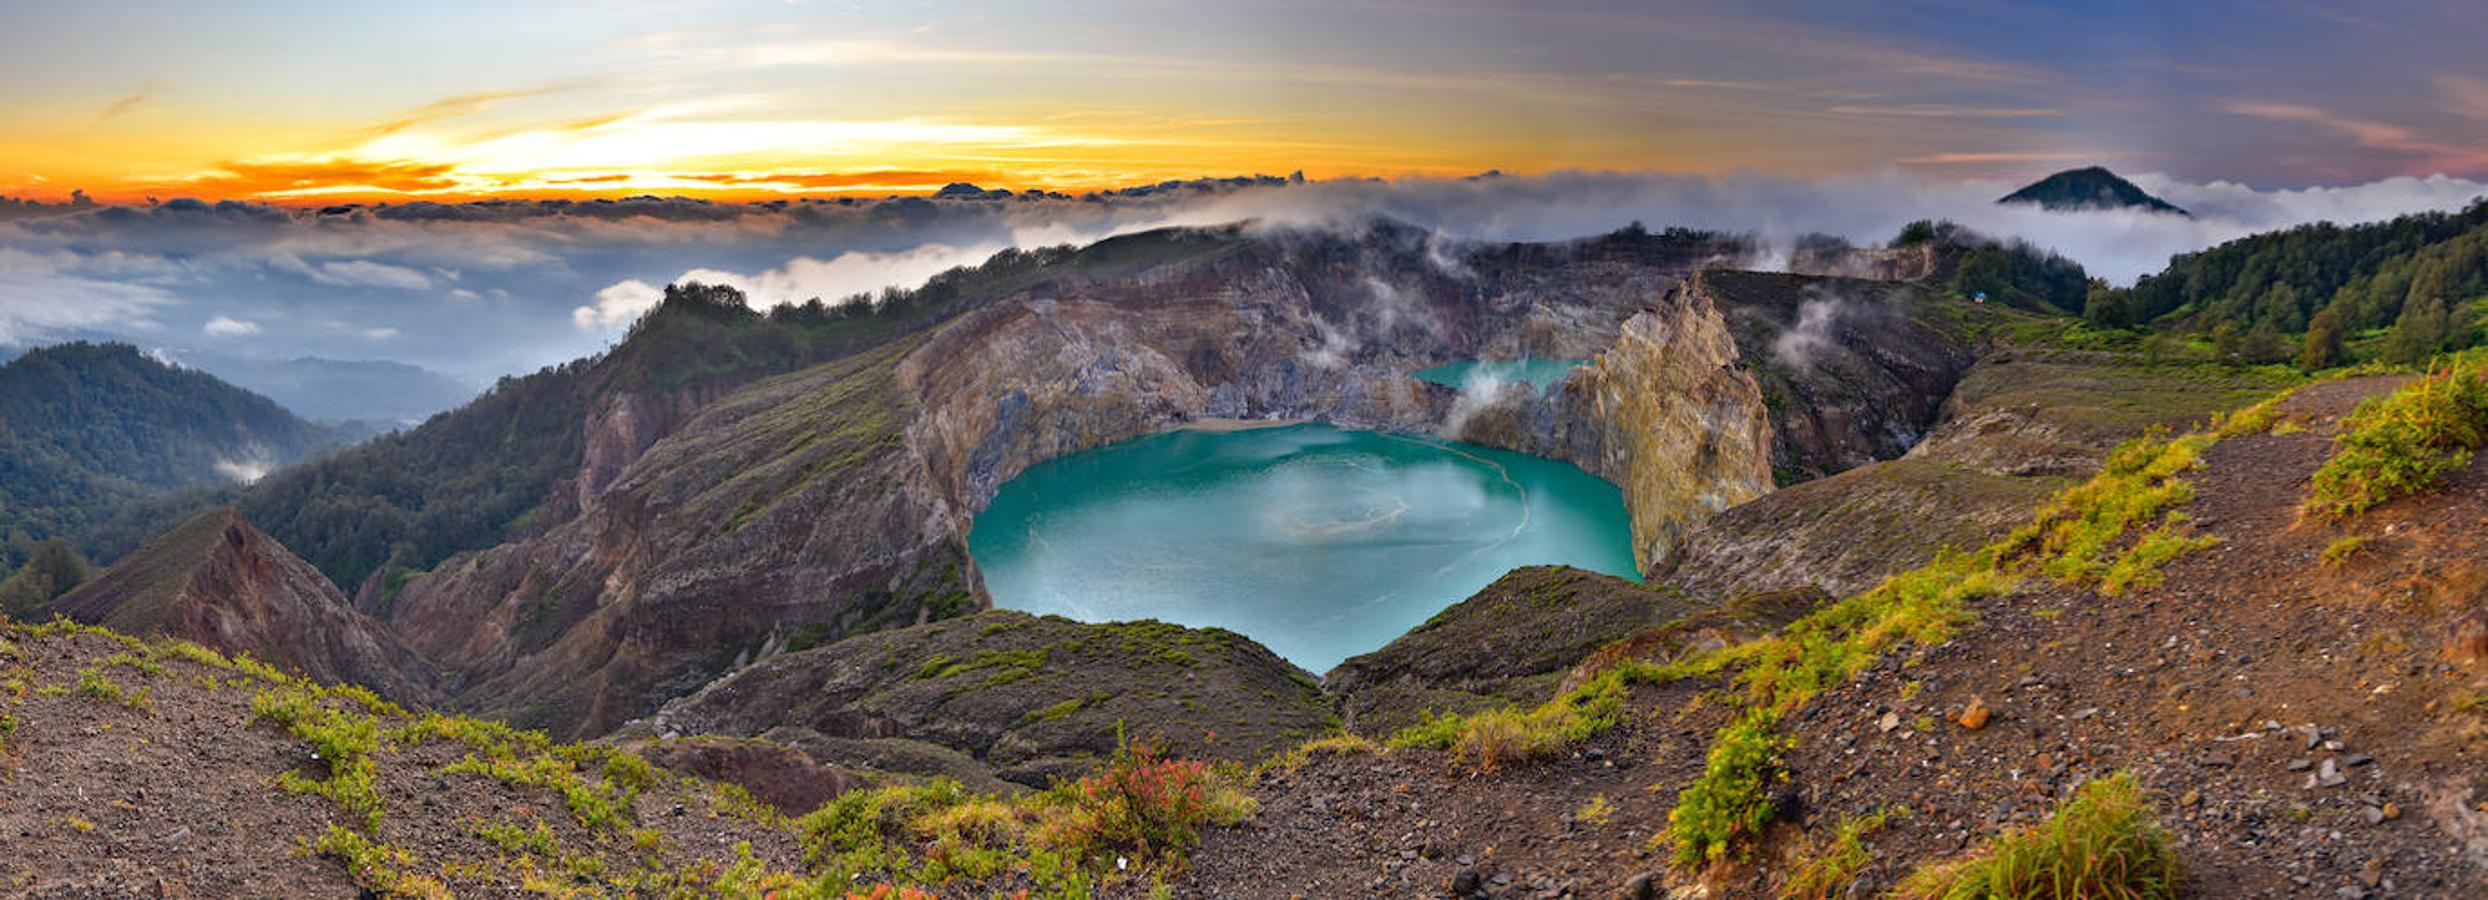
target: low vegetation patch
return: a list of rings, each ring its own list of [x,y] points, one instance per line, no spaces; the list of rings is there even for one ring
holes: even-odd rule
[[[1365,737],[1349,733],[1340,733],[1306,741],[1266,761],[1256,768],[1256,774],[1272,772],[1293,772],[1317,756],[1332,755],[1336,756],[1363,755],[1381,752],[1383,746]]]
[[[1235,767],[1164,758],[1142,744],[1126,744],[1105,766],[1090,776],[1022,797],[977,796],[948,779],[847,792],[794,824],[804,839],[824,896],[842,896],[846,885],[882,881],[930,885],[1024,871],[1050,895],[1087,896],[1102,876],[1131,868],[1164,875],[1180,868],[1203,827],[1234,825],[1255,812],[1255,803],[1244,791],[1245,775]]]
[[[318,688],[305,685],[286,685],[260,692],[251,701],[254,715],[311,744],[314,759],[326,768],[326,777],[316,780],[291,771],[279,774],[276,784],[289,792],[313,794],[328,798],[361,823],[365,832],[377,831],[383,818],[383,804],[376,788],[376,767],[371,757],[380,748],[380,724],[377,717],[328,704]]]
[[[2354,516],[2396,498],[2429,492],[2450,474],[2469,465],[2475,451],[2488,441],[2488,354],[2476,351],[2459,357],[2441,369],[2393,393],[2363,402],[2343,423],[2332,457],[2316,472],[2304,507],[2309,513],[2336,518]]]
[[[1898,896],[1947,900],[1999,897],[2165,898],[2177,897],[2180,875],[2174,841],[2158,822],[2139,784],[2129,772],[2083,784],[2046,822],[2034,828],[2001,836],[1962,859],[1919,870],[1899,885]]]
[[[2359,535],[2348,535],[2332,541],[2321,554],[2321,561],[2326,567],[2339,568],[2345,566],[2354,559],[2367,551],[2367,538]]]
[[[1906,806],[1861,815],[1844,817],[1828,844],[1802,847],[1778,893],[1783,900],[1830,900],[1843,894],[1873,859],[1863,843],[1864,837],[1880,831],[1894,818],[1906,818],[1910,812]]]
[[[124,684],[174,676],[174,659],[215,671],[181,671],[176,682],[248,686],[253,717],[301,742],[302,765],[271,780],[277,790],[326,798],[342,813],[340,823],[298,839],[304,852],[338,860],[369,891],[388,896],[441,897],[495,884],[550,896],[712,896],[746,898],[925,898],[924,888],[999,877],[1035,886],[1037,896],[1086,897],[1113,880],[1163,881],[1179,872],[1204,829],[1236,824],[1256,811],[1241,767],[1167,758],[1146,745],[1125,744],[1092,775],[1019,796],[973,795],[954,780],[906,781],[846,792],[808,816],[789,818],[736,786],[663,775],[637,753],[601,744],[558,744],[543,734],[485,720],[405,710],[362,688],[318,685],[253,660],[178,641],[143,641],[106,630],[63,622],[38,627],[0,623],[11,640],[98,635],[120,645],[80,669],[88,689],[62,683],[55,695],[140,696]],[[518,806],[508,819],[470,819],[457,826],[459,840],[421,850],[389,840],[409,825],[389,820],[381,784],[398,766],[420,766],[417,777],[473,776],[558,799],[578,828]],[[782,832],[805,851],[803,864],[787,867],[761,858],[744,841],[729,858],[682,860],[663,832],[642,823],[643,796],[688,790],[711,817]],[[1043,667],[1047,652],[1040,648],[947,660],[926,674],[971,684]],[[1345,736],[1301,746],[1298,755],[1359,752],[1375,745]],[[440,741],[464,750],[445,764],[423,764],[413,749]],[[0,705],[0,749],[9,749],[19,723]],[[1086,705],[1039,711],[1059,719]],[[19,677],[14,694],[31,693],[30,679]],[[0,704],[13,699],[0,683]]]

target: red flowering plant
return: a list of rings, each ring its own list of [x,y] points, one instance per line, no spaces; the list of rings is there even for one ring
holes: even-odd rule
[[[1124,742],[1108,763],[1091,775],[1056,787],[1057,811],[1039,830],[1039,844],[1082,855],[1119,850],[1140,857],[1162,856],[1178,858],[1197,841],[1202,825],[1232,825],[1253,814],[1255,803],[1241,788],[1242,776],[1233,769],[1194,760],[1166,758],[1148,742]]]

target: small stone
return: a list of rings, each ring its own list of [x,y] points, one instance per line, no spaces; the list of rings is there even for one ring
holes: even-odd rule
[[[2318,748],[2322,741],[2320,731],[2316,725],[2311,723],[2300,727],[2296,730],[2302,735],[2305,741],[2305,749],[2312,750]]]
[[[2202,765],[2209,767],[2226,768],[2235,766],[2236,758],[2227,752],[2213,751],[2205,755],[2202,760]]]
[[[1633,877],[1625,883],[1620,893],[1622,900],[1653,900],[1657,895],[1656,879],[1652,873],[1643,873]]]
[[[2182,807],[2192,807],[2197,806],[2201,803],[2202,797],[2199,790],[2190,790],[2181,796],[2179,802]]]
[[[2347,755],[2343,760],[2343,765],[2347,767],[2356,767],[2370,764],[2375,761],[2372,756],[2361,753]]]
[[[2385,820],[2389,821],[2396,820],[2401,817],[2401,812],[2396,804],[2388,802],[2381,807],[2381,811]]]
[[[2362,885],[2372,888],[2378,886],[2382,880],[2382,869],[2380,861],[2370,858],[2362,865],[2355,877]]]
[[[1956,722],[1965,729],[1975,731],[1983,728],[1990,718],[1990,712],[1981,699],[1974,696]]]
[[[2077,711],[2070,716],[2075,721],[2086,720],[2095,716],[2101,711],[2096,707],[2090,707]]]
[[[2325,750],[2333,752],[2340,752],[2346,749],[2346,745],[2337,740],[2327,740],[2322,743]]]
[[[2374,807],[2362,807],[2361,813],[2362,821],[2371,826],[2381,824],[2385,819],[2381,809]]]
[[[1889,733],[1899,728],[1901,724],[1900,717],[1896,711],[1886,711],[1879,720],[1877,727],[1881,733]]]
[[[2368,896],[2368,892],[2365,888],[2355,885],[2346,885],[2337,890],[2337,895],[2348,900],[2365,900]]]
[[[2290,759],[2286,764],[2286,770],[2293,772],[2297,772],[2306,771],[2313,768],[2314,764],[2311,760],[2302,758]]]

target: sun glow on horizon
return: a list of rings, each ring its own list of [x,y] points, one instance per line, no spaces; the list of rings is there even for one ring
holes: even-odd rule
[[[55,200],[77,189],[108,203],[183,196],[290,203],[614,196],[657,192],[728,200],[924,193],[953,182],[1070,193],[1187,178],[1301,171],[1314,178],[1438,176],[1578,170],[1829,175],[1893,167],[1951,177],[2026,177],[2073,160],[2198,177],[2304,184],[2488,170],[2488,83],[2467,71],[2474,28],[2336,34],[2321,16],[2225,16],[2215,5],[2126,20],[2041,9],[1904,27],[1862,10],[1689,7],[1656,10],[1458,3],[1307,5],[1295,0],[1178,4],[1108,0],[1075,10],[1009,4],[805,3],[741,0],[631,7],[558,1],[442,0],[419,8],[350,6],[316,11],[256,0],[210,6],[158,0],[99,0],[94,9],[24,4],[0,31],[0,194]],[[2341,64],[2293,85],[2235,75],[2265,47],[2321,30]],[[2427,69],[2408,85],[2371,78],[2380,58]],[[2172,59],[2134,31],[2188,51]]]

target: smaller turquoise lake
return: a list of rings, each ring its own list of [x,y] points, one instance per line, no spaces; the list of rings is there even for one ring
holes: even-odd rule
[[[1228,432],[1180,431],[1134,439],[1041,463],[1001,486],[991,506],[973,522],[968,544],[997,607],[1095,622],[1151,619],[1236,630],[1316,674],[1381,646],[1520,565],[1563,563],[1636,579],[1626,514],[1618,488],[1568,464],[1472,445],[1311,424]]]
[[[1474,383],[1490,380],[1504,383],[1525,382],[1542,391],[1560,382],[1574,369],[1586,364],[1589,360],[1575,359],[1551,359],[1530,357],[1513,360],[1462,360],[1426,368],[1410,373],[1413,378],[1464,390]]]

